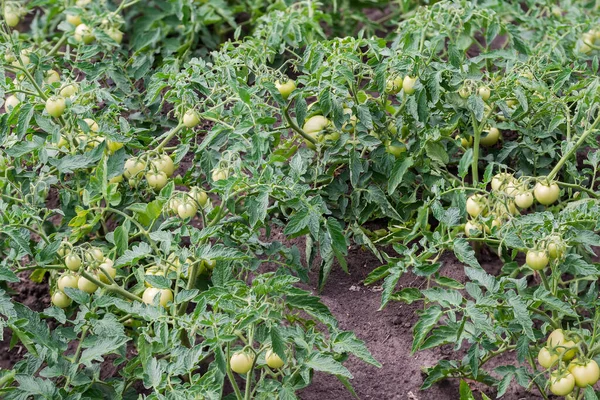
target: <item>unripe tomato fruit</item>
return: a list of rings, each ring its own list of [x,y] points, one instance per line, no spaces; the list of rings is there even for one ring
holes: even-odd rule
[[[196,126],[200,123],[200,119],[197,112],[195,110],[191,109],[186,111],[183,117],[183,124],[188,128],[192,128]]]
[[[123,172],[124,177],[128,179],[132,177],[135,177],[142,171],[146,168],[146,164],[141,160],[134,158],[130,158],[125,162],[124,167],[124,174]]]
[[[553,182],[548,185],[539,181],[534,188],[534,194],[535,198],[540,204],[545,205],[549,205],[557,201],[559,197],[560,190],[557,184]]]
[[[526,209],[532,205],[534,200],[533,195],[530,191],[524,191],[515,195],[515,197],[514,201],[517,206],[522,209]]]
[[[459,90],[458,92],[461,98],[466,99],[470,96],[471,92],[469,88],[465,86],[462,86]]]
[[[91,248],[88,253],[92,259],[93,260],[100,262],[103,262],[105,259],[104,255],[101,249],[94,247],[95,248]],[[108,260],[110,261],[110,265],[112,265],[112,261]]]
[[[598,365],[595,360],[590,360],[586,362],[581,362],[574,360],[569,364],[568,369],[574,377],[575,383],[578,387],[583,388],[587,387],[587,385],[593,386],[600,378],[600,369]]]
[[[110,140],[107,140],[107,147],[110,152],[113,153],[117,151],[122,148],[123,148],[124,144],[122,142],[118,142]]]
[[[566,371],[558,371],[558,370],[551,373],[550,380],[550,391],[554,394],[558,396],[565,396],[569,394],[573,391],[575,385],[575,381],[574,377],[570,372]]]
[[[123,181],[123,175],[118,175],[109,179],[109,184],[119,183]]]
[[[404,145],[389,144],[386,147],[386,152],[392,155],[397,158],[400,157],[402,153],[406,152],[406,147],[402,146]]]
[[[173,301],[173,292],[169,289],[160,289],[149,287],[144,290],[142,298],[144,303],[149,304],[154,304],[154,298],[160,294],[159,303],[162,306],[166,308],[167,304]]]
[[[564,253],[565,247],[563,243],[562,243],[558,240],[549,243],[547,247],[547,251],[550,258],[555,259],[562,257],[563,253]]]
[[[99,265],[100,272],[99,270],[98,275],[98,276],[101,282],[108,284],[112,283],[111,282],[107,276],[106,277],[105,272],[114,280],[117,272],[113,265],[112,261],[107,259],[107,261],[111,261],[109,262],[105,262]]]
[[[212,271],[216,266],[216,260],[210,259],[208,260],[204,260],[204,264],[207,270]]]
[[[4,19],[7,25],[12,28],[17,26],[20,22],[20,18],[16,10],[13,8],[7,5],[5,6],[4,15]]]
[[[57,118],[63,115],[66,107],[66,103],[64,98],[55,96],[51,97],[46,101],[45,108],[48,114],[53,117]]]
[[[95,39],[91,29],[85,24],[81,24],[77,25],[76,29],[75,27],[74,37],[77,42],[87,44],[91,44]]]
[[[90,131],[95,133],[99,131],[99,127],[98,123],[94,120],[90,118],[85,118],[84,121],[87,124]]]
[[[466,202],[466,208],[467,212],[470,216],[475,218],[482,214],[486,208],[485,199],[483,195],[479,194],[475,194],[468,198]]]
[[[303,127],[303,131],[314,138],[317,141],[323,141],[324,138],[321,132],[323,130],[329,125],[330,121],[325,117],[321,115],[316,115],[306,120]],[[316,145],[309,140],[305,140],[307,147],[311,149],[316,149]]]
[[[417,80],[417,77],[411,77],[407,75],[407,76],[404,77],[402,86],[404,93],[408,95],[412,95],[415,91],[415,90],[414,86]]]
[[[90,294],[94,293],[97,289],[98,287],[96,284],[89,280],[84,277],[80,277],[78,281],[78,289]]]
[[[51,300],[53,305],[54,305],[60,308],[65,308],[72,304],[72,299],[67,296],[66,294],[61,291],[56,291],[52,296]]]
[[[282,83],[280,81],[276,81],[275,84],[276,87],[282,96],[283,98],[287,100],[291,93],[296,89],[296,85],[294,80],[290,79],[289,78],[286,82]]]
[[[555,352],[550,352],[547,347],[542,347],[539,352],[538,355],[538,362],[542,367],[547,369],[549,368],[556,363],[559,357]]]
[[[68,23],[74,26],[78,26],[83,23],[82,22],[81,16],[77,14],[73,14],[67,13],[65,18]]]
[[[123,32],[116,28],[110,28],[106,30],[105,29],[105,33],[113,40],[118,44],[122,43],[123,36]]]
[[[567,361],[573,358],[576,354],[577,350],[575,341],[570,340],[566,340],[564,332],[562,329],[555,329],[549,336],[547,340],[547,345],[550,349],[554,349],[559,356],[562,355],[563,360]]]
[[[491,184],[492,190],[497,191],[502,189],[508,185],[510,183],[514,183],[514,178],[511,174],[505,173],[499,173],[494,176],[491,182]]]
[[[150,171],[145,175],[148,186],[155,190],[159,190],[166,186],[168,179],[167,175],[161,171],[158,172]]]
[[[526,263],[531,269],[536,270],[542,270],[548,265],[549,261],[548,257],[544,251],[539,251],[531,250],[527,252],[526,259]]]
[[[61,89],[60,94],[63,97],[70,97],[74,95],[78,92],[78,85],[74,83],[73,83],[66,86]]]
[[[400,92],[401,88],[402,90],[403,78],[400,76],[396,76],[396,77],[392,79],[388,79],[386,82],[386,92],[390,94],[395,95]]]
[[[464,228],[465,234],[468,237],[478,237],[480,234],[482,230],[481,225],[477,223],[469,221],[467,221]]]
[[[480,139],[480,143],[481,145],[486,147],[490,147],[494,145],[499,141],[500,137],[500,132],[497,128],[493,127],[488,130],[488,131],[486,136],[481,136]]]
[[[72,271],[78,271],[82,263],[80,258],[78,255],[74,254],[68,254],[65,258],[65,264],[68,269]]]
[[[181,199],[174,197],[169,200],[168,205],[169,209],[175,214],[179,213],[178,212],[178,208],[182,203]]]
[[[159,171],[164,172],[167,177],[171,177],[175,171],[175,166],[173,161],[171,157],[166,154],[162,154],[157,158],[152,161],[153,166]]]
[[[486,86],[481,86],[478,91],[478,95],[482,98],[482,100],[486,101],[490,98],[491,92],[491,90]]]
[[[319,132],[323,130],[328,126],[330,121],[325,117],[321,115],[315,115],[306,120],[303,127],[303,131],[308,134],[315,133]]]
[[[254,359],[254,355],[244,352],[235,352],[231,357],[230,362],[230,366],[232,371],[240,374],[244,374],[248,373],[251,369],[253,364]]]
[[[50,69],[52,70],[48,70],[45,75],[45,82],[49,84],[52,84],[60,81],[60,76],[58,72],[54,70]]]
[[[5,111],[9,112],[17,106],[20,102],[16,96],[12,95],[10,95],[5,99],[5,103],[4,105]]]
[[[223,180],[227,179],[229,175],[228,170],[219,168],[218,168],[212,171],[212,180],[216,182],[217,181]]]
[[[190,218],[196,215],[197,209],[196,205],[194,203],[188,202],[184,202],[178,206],[177,211],[179,217],[183,219]]]
[[[276,369],[280,368],[284,365],[284,361],[274,352],[270,349],[266,351],[265,358],[266,364],[271,368]]]
[[[67,287],[73,288],[77,288],[78,284],[78,276],[69,274],[65,274],[60,277],[57,281],[57,286],[60,291],[64,292],[64,289]]]
[[[199,188],[195,187],[193,187],[190,192],[190,194],[196,201],[200,206],[204,208],[208,202],[208,197],[207,193],[203,190]]]

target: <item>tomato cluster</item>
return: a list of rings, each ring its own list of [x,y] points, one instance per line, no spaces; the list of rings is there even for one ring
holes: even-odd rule
[[[507,173],[499,173],[491,179],[491,192],[474,194],[467,199],[466,210],[471,219],[465,224],[465,236],[470,237],[477,237],[484,231],[488,233],[495,227],[501,227],[503,223],[520,213],[519,209],[524,210],[530,208],[534,203],[534,199],[543,205],[549,206],[558,200],[560,191],[558,185],[554,182],[543,179],[537,182],[533,190],[528,186],[532,179],[525,177],[517,179],[512,175]]]
[[[78,289],[89,294],[93,293],[97,290],[99,285],[104,284],[108,285],[114,283],[117,271],[114,267],[114,262],[109,258],[104,256],[102,249],[96,247],[86,246],[74,248],[69,242],[64,241],[58,251],[58,255],[63,258],[65,266],[69,271],[61,275],[56,281],[56,290],[52,296],[52,303],[56,306],[62,308],[68,307],[72,302],[71,298],[65,293],[65,288]]]
[[[584,388],[588,386],[593,386],[600,378],[600,369],[596,361],[582,355],[576,358],[574,357],[582,350],[580,336],[573,332],[556,329],[547,338],[546,345],[539,350],[538,357],[538,362],[540,366],[550,371],[549,388],[553,394],[561,396],[566,396],[573,392],[575,387]]]
[[[230,358],[229,364],[232,371],[241,374],[246,374],[251,371],[255,364],[255,358],[256,354],[252,351],[239,351],[232,354]],[[265,353],[265,364],[272,369],[281,369],[285,364],[283,359],[269,347],[267,347]]]

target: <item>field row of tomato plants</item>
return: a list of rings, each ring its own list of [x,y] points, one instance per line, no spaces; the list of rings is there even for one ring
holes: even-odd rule
[[[461,379],[460,399],[474,399],[482,385],[494,386],[499,397],[516,384],[547,400],[552,394],[574,399],[597,399],[593,386],[600,377],[598,259],[595,253],[600,245],[599,134],[600,4],[596,1],[451,1],[429,2],[337,1],[331,5],[308,1],[199,1],[183,0],[63,1],[39,0],[24,2],[1,0],[0,49],[0,198],[0,327],[28,351],[12,370],[0,371],[0,392],[3,398],[95,398],[204,399],[297,398],[296,392],[310,385],[315,370],[335,375],[353,395],[351,372],[342,364],[351,354],[374,366],[381,366],[357,335],[340,329],[334,316],[315,295],[297,287],[316,269],[319,289],[325,286],[332,268],[347,269],[348,247],[358,244],[381,260],[364,282],[382,284],[381,308],[391,301],[422,304],[414,331],[413,352],[452,344],[456,356],[427,369],[423,390],[446,378]],[[23,280],[46,284],[52,306],[34,311],[14,299]],[[465,282],[450,278],[441,256],[452,252],[464,266]],[[480,253],[492,253],[503,265],[497,272],[477,260]],[[273,239],[273,232],[282,232],[288,240],[304,237],[305,249]],[[404,273],[421,278],[419,287],[397,287]],[[119,367],[115,377],[102,374],[107,356]],[[490,370],[488,361],[516,359]]]

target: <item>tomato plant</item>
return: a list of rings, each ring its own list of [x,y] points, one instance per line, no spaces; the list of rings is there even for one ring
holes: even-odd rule
[[[311,383],[314,370],[333,374],[352,392],[351,373],[343,364],[350,355],[378,367],[363,341],[341,327],[318,297],[298,287],[314,276],[322,290],[333,268],[346,270],[349,246],[372,252],[381,263],[366,278],[366,284],[381,284],[381,307],[392,301],[420,304],[411,352],[452,344],[459,354],[427,367],[424,390],[446,378],[460,378],[463,398],[473,380],[494,386],[501,397],[515,383],[548,398],[549,393],[591,399],[597,376],[599,308],[597,251],[600,213],[598,128],[600,121],[598,2],[521,2],[408,1],[264,2],[259,0],[75,2],[2,2],[0,81],[0,283],[0,322],[27,351],[25,358],[0,377],[1,396],[152,398],[291,398]],[[25,278],[46,286],[51,307],[33,311],[16,300],[9,289]],[[104,357],[115,357],[120,370],[107,379],[101,372]],[[490,360],[514,356],[515,362],[489,370]],[[415,274],[416,287],[397,287],[404,274]],[[362,11],[366,4],[384,13],[375,20]],[[493,269],[483,260],[496,259]],[[360,31],[348,31],[359,21]]]

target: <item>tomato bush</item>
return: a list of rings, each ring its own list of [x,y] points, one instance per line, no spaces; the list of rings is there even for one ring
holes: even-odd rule
[[[0,389],[7,399],[20,396],[136,398],[141,386],[148,398],[247,398],[296,398],[294,393],[310,384],[314,370],[334,374],[352,393],[351,374],[342,363],[351,355],[380,367],[360,339],[341,328],[318,297],[297,287],[315,266],[321,290],[335,266],[348,272],[346,257],[351,244],[372,252],[382,263],[366,278],[367,285],[382,282],[382,308],[392,300],[424,305],[414,329],[413,352],[450,344],[465,357],[441,361],[427,369],[424,390],[444,378],[461,378],[461,397],[471,393],[467,380],[490,384],[501,397],[513,381],[546,397],[551,393],[591,398],[598,368],[598,264],[594,258],[600,239],[599,145],[598,2],[481,2],[337,1],[330,5],[313,2],[240,0],[226,2],[174,0],[60,3],[42,0],[19,3],[4,0],[0,42],[0,107],[0,237],[1,323],[29,353],[0,379]],[[11,298],[8,288],[23,279],[47,283],[52,306],[38,313]],[[102,380],[98,371],[106,355],[116,357],[120,375]],[[453,278],[443,262],[451,252],[462,266],[463,281]],[[514,352],[518,363],[486,370],[488,360]],[[420,277],[425,286],[396,288],[406,272]],[[480,254],[490,254],[502,264],[495,272],[480,263]],[[305,249],[272,238],[276,230],[289,239],[304,238]],[[361,11],[366,5],[386,12],[376,21]],[[360,21],[358,32],[348,32],[348,21]]]

